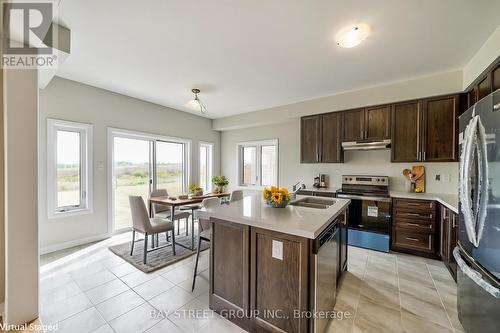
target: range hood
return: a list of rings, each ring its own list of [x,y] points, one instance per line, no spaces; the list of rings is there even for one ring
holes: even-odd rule
[[[391,141],[392,140],[388,139],[387,140],[377,141],[360,141],[346,142],[342,142],[342,146],[343,150],[376,150],[387,149],[391,148]]]

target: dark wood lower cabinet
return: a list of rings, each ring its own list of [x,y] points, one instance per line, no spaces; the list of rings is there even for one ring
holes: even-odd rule
[[[249,274],[249,227],[247,226],[220,220],[215,220],[212,224],[212,237],[210,259],[210,295],[209,299],[211,308],[217,311],[233,311],[236,313],[244,313],[248,312],[250,304],[249,299],[249,291],[250,287]],[[242,325],[246,323],[241,321]]]
[[[314,323],[310,316],[315,305],[315,287],[317,258],[313,252],[314,240],[212,218],[212,237],[210,257],[210,280],[209,307],[249,332],[279,332],[306,333],[314,331]],[[346,218],[345,212],[333,222],[340,223],[341,233],[345,231],[344,246],[340,245],[337,249],[340,257],[333,268],[342,274],[347,268],[347,225],[341,225]],[[273,252],[273,247],[277,245],[280,250]],[[332,289],[338,281],[332,280]],[[342,244],[342,235],[339,242]]]
[[[395,198],[393,200],[393,219],[392,223],[391,250],[402,252],[433,258],[437,257],[436,245],[439,241],[436,230],[436,206],[435,201]]]
[[[440,228],[440,251],[439,251],[441,258],[455,280],[456,282],[457,274],[457,264],[455,259],[453,255],[453,250],[457,244],[458,230],[458,215],[447,208],[441,205]]]
[[[348,227],[347,223],[348,219],[347,213],[341,216],[339,221],[340,223],[340,240],[339,263],[339,270],[337,276],[337,285],[339,286],[340,279],[343,275],[343,272],[347,271],[348,251]]]
[[[309,240],[307,239],[256,228],[252,228],[251,235],[251,282],[250,289],[251,309],[256,315],[255,319],[258,325],[264,330],[276,331],[277,329],[289,332],[308,332],[308,323],[307,318],[297,317],[294,312],[298,310],[302,312],[308,310],[308,292],[303,292],[308,290],[309,258]],[[283,260],[277,259],[272,256],[273,241],[278,241],[282,243],[283,253]],[[270,315],[268,314],[277,314],[277,316]]]

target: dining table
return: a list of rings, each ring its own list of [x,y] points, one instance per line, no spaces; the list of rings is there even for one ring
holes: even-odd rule
[[[163,205],[170,207],[171,212],[170,215],[170,220],[174,221],[176,207],[188,206],[201,203],[204,199],[216,197],[221,198],[229,197],[231,193],[227,192],[223,192],[221,193],[207,193],[200,196],[189,196],[186,198],[181,198],[169,196],[150,197],[148,201],[149,210],[149,214],[152,219],[154,216],[153,204]],[[195,251],[194,226],[194,215],[192,215],[191,222],[191,247],[186,246],[180,243],[175,243],[178,245],[189,250]]]

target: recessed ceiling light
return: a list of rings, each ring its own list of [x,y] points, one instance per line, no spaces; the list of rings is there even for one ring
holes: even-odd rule
[[[369,26],[365,24],[359,24],[347,27],[339,32],[336,37],[336,41],[339,46],[346,48],[350,48],[354,47],[358,45],[367,38],[370,32]]]

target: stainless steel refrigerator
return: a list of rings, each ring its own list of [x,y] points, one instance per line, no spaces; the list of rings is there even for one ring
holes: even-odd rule
[[[458,292],[458,312],[459,318],[466,332],[473,333],[500,332],[500,90],[482,99],[459,117],[459,136],[460,152],[459,175],[459,212],[460,218],[458,244],[453,253],[458,265],[457,280]]]

